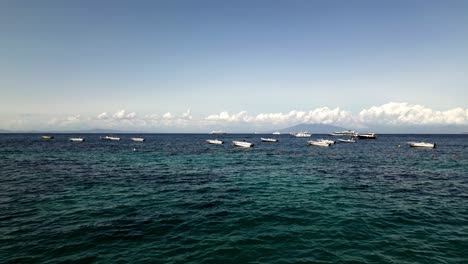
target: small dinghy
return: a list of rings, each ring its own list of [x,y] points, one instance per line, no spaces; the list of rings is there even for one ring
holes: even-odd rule
[[[261,141],[264,142],[278,142],[278,139],[272,138],[261,138]]]
[[[435,148],[436,146],[436,144],[435,143],[419,142],[408,142],[409,147],[424,148]]]
[[[108,140],[115,141],[119,141],[120,139],[119,137],[105,136],[100,138],[102,139],[100,140]]]
[[[254,144],[246,141],[232,141],[233,145],[236,146],[245,148],[249,148],[254,146]]]
[[[356,141],[355,140],[351,138],[352,139],[338,139],[339,142],[348,143],[356,143]]]
[[[144,142],[145,140],[145,138],[137,137],[133,137],[129,139],[131,139],[131,141],[138,142]]]
[[[54,139],[54,136],[41,136],[41,138],[45,140],[49,140]]]
[[[319,140],[317,141],[310,140],[309,142],[308,140],[308,145],[317,146],[324,147],[328,147],[332,144],[322,141]]]
[[[210,144],[223,144],[224,142],[220,140],[216,139],[209,139],[205,141],[208,142]]]
[[[80,137],[72,137],[74,138],[69,138],[70,141],[75,142],[80,142],[85,141],[85,139]]]
[[[336,141],[327,139],[320,139],[319,141],[327,143],[330,145],[332,145],[336,143]]]

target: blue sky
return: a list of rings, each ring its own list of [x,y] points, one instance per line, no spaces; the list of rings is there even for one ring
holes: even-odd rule
[[[202,131],[212,127],[258,127],[285,126],[298,122],[318,122],[367,127],[381,119],[392,125],[468,125],[468,1],[1,1],[0,6],[0,90],[0,129],[72,129],[98,127],[133,128],[155,131],[162,128],[173,131]],[[296,112],[311,113],[297,116]]]

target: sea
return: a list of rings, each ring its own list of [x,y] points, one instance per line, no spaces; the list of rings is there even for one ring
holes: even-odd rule
[[[377,140],[359,140],[355,143],[338,143],[330,147],[307,146],[307,140],[333,137],[325,135],[314,135],[310,138],[296,138],[289,135],[278,135],[279,143],[261,142],[260,138],[274,135],[244,134],[210,135],[206,134],[119,134],[121,141],[102,141],[99,134],[53,134],[54,140],[42,140],[40,134],[0,134],[0,263],[468,263],[468,135],[378,135]],[[407,141],[436,142],[436,149],[408,148]],[[252,149],[232,147],[232,140],[246,140],[255,144]],[[225,145],[209,145],[206,140],[217,138],[225,141]],[[67,139],[73,136],[84,136],[85,142],[72,142]],[[131,142],[129,137],[145,136],[146,142]]]

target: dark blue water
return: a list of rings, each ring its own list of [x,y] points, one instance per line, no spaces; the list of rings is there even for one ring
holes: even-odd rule
[[[147,142],[134,144],[127,139],[132,135],[123,135],[120,142],[99,141],[99,135],[83,135],[87,141],[80,143],[67,142],[69,135],[56,135],[54,140],[46,141],[34,134],[2,134],[0,138],[0,263],[91,263],[364,263],[468,263],[468,135],[382,135],[376,140],[362,140],[355,144],[338,144],[329,148],[305,146],[307,140],[281,134],[279,143],[261,143],[259,135],[223,135],[217,137],[224,140],[247,139],[257,144],[251,149],[238,149],[227,144],[220,146],[206,144],[204,140],[215,137],[208,135],[171,135],[159,134],[145,135]],[[438,149],[409,149],[405,143],[412,140],[436,142]]]

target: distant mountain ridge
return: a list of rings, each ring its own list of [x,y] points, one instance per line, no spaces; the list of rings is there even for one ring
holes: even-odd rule
[[[326,134],[331,133],[337,131],[344,131],[350,129],[338,126],[323,124],[299,124],[293,126],[278,130],[280,131],[278,132],[285,133],[304,132],[308,132],[314,134]]]

